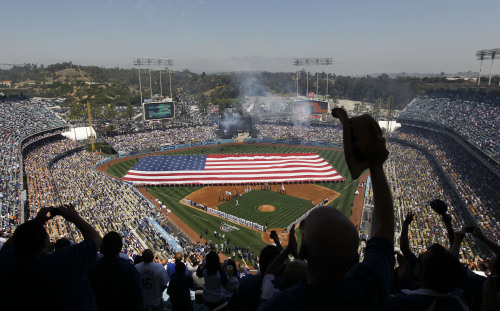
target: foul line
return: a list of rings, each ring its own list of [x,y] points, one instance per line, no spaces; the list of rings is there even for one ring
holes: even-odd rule
[[[180,200],[178,199],[176,198],[166,194],[161,193],[161,194],[157,192],[153,190],[150,191],[157,193],[155,194],[160,194],[162,196],[163,196],[176,200]],[[181,200],[183,199],[179,199]]]
[[[193,214],[191,215],[198,218],[199,218],[207,222],[208,222],[208,220],[200,216]]]

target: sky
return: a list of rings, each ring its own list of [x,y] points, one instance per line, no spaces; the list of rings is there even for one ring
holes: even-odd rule
[[[449,73],[479,71],[480,63],[475,56],[476,50],[500,48],[500,0],[475,1],[451,0],[353,0],[349,1],[325,0],[321,1],[269,0],[95,0],[0,0],[0,64],[38,63],[46,65],[71,60],[74,64],[130,68],[134,57],[170,58],[174,60],[173,70],[188,70],[196,72],[244,71],[248,70],[283,71],[291,72],[297,70],[293,65],[293,57],[333,57],[333,65],[303,68],[312,72],[326,72],[344,75],[360,75],[378,73]],[[493,65],[493,73],[500,74],[500,57]],[[484,61],[482,69],[484,73],[489,74],[491,61]]]

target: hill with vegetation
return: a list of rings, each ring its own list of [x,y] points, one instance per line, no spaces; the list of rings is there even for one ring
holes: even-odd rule
[[[69,110],[69,120],[86,120],[86,101],[91,102],[93,118],[97,120],[111,121],[117,118],[131,119],[134,115],[134,107],[139,108],[141,99],[138,69],[110,68],[74,65],[71,61],[46,66],[33,64],[16,65],[9,69],[0,69],[0,81],[12,81],[11,88],[0,88],[0,92],[4,93],[6,97],[35,97],[64,98],[61,106]],[[269,93],[285,96],[292,96],[296,93],[297,83],[297,72],[247,72],[239,73],[199,74],[187,70],[171,72],[172,94],[170,94],[169,76],[167,71],[151,71],[151,88],[148,71],[142,69],[141,84],[143,97],[148,98],[153,94],[171,95],[176,102],[185,102],[189,105],[178,105],[179,109],[186,109],[195,104],[201,114],[208,114],[210,104],[219,106],[219,111],[238,103],[243,96],[263,96]],[[370,76],[358,77],[331,75],[327,77],[326,73],[319,73],[319,79],[302,71],[299,75],[298,87],[301,94],[305,94],[307,88],[325,94],[328,86],[328,96],[332,99],[345,99],[373,103],[381,107],[391,98],[391,106],[395,109],[402,109],[415,97],[436,86],[440,88],[473,87],[475,82],[461,79],[448,80],[445,76],[417,78],[403,75],[394,77],[384,74],[374,77]]]

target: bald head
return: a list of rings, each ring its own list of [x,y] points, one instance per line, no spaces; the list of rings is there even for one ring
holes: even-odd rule
[[[340,212],[334,208],[330,207],[317,207],[307,216],[304,230],[302,243],[300,251],[302,258],[306,259],[308,263],[308,283],[319,283],[335,280],[341,280],[347,272],[358,260],[358,234],[356,229],[352,222]]]

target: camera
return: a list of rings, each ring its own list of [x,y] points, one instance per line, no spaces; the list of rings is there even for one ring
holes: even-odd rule
[[[57,207],[53,208],[50,211],[50,216],[53,217],[54,217],[58,215],[62,215],[61,210],[61,208]]]
[[[441,215],[447,214],[446,213],[448,208],[446,203],[438,199],[436,199],[430,202],[430,207],[437,213]]]
[[[465,232],[468,233],[472,233],[474,231],[475,227],[473,226],[468,226],[465,228]]]
[[[275,230],[272,230],[270,233],[270,236],[273,240],[275,237],[279,237],[278,236]]]

